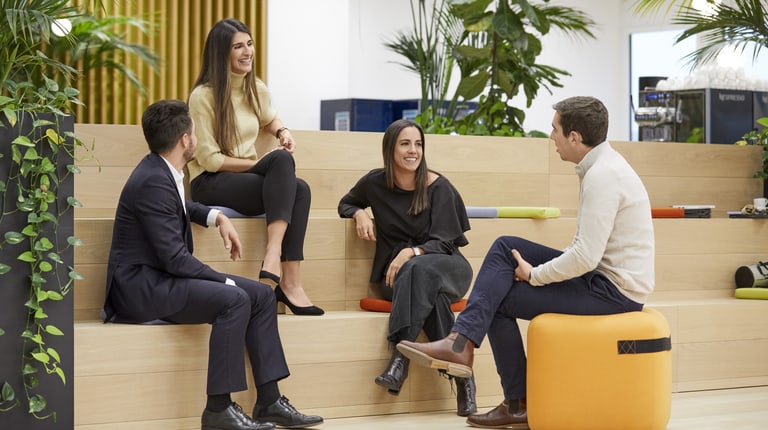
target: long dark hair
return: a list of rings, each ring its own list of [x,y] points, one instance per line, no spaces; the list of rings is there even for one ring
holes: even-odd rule
[[[224,155],[234,156],[233,150],[240,138],[234,115],[234,109],[231,99],[232,86],[231,77],[230,56],[233,37],[238,32],[246,33],[252,38],[250,29],[242,22],[233,18],[226,18],[216,23],[207,35],[203,53],[202,69],[193,87],[204,85],[210,86],[213,93],[214,103],[214,111],[216,119],[213,125],[215,138]],[[245,75],[243,92],[253,112],[258,115],[261,111],[256,88],[256,79],[253,69]]]
[[[410,127],[414,127],[419,131],[422,144],[422,155],[420,163],[416,170],[415,189],[411,206],[408,211],[408,215],[416,215],[429,208],[428,191],[428,170],[426,159],[426,153],[425,136],[422,127],[413,121],[405,119],[399,119],[390,124],[384,133],[382,141],[382,151],[386,183],[387,188],[391,190],[395,188],[394,172],[394,150],[398,140],[399,135],[403,129]]]

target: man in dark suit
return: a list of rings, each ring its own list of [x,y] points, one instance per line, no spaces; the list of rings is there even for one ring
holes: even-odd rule
[[[278,381],[290,375],[277,329],[276,301],[273,291],[266,285],[249,279],[217,272],[194,257],[190,221],[205,226],[216,225],[233,261],[240,257],[241,245],[237,232],[229,219],[219,211],[184,198],[182,169],[194,156],[196,142],[194,125],[185,102],[175,100],[163,100],[148,106],[142,117],[143,131],[151,152],[138,164],[123,188],[116,213],[107,276],[106,300],[103,312],[105,321],[140,323],[157,320],[181,324],[211,324],[207,386],[207,403],[201,419],[203,430],[238,430],[271,429],[275,424],[289,428],[309,427],[323,422],[322,417],[302,415],[279,392]],[[244,350],[247,350],[256,387],[257,398],[251,419],[231,398],[230,393],[247,389]]]

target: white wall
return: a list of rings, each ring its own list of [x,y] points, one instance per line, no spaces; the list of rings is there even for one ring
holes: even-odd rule
[[[268,8],[267,82],[282,118],[289,128],[315,130],[320,128],[320,99],[369,98],[394,99],[419,97],[418,77],[393,63],[400,59],[381,43],[399,30],[408,30],[411,25],[410,0],[269,0]],[[544,39],[544,49],[539,62],[566,70],[572,75],[561,80],[564,88],[553,88],[553,95],[543,89],[526,112],[525,128],[550,132],[553,102],[574,95],[592,95],[602,99],[611,113],[610,140],[628,140],[630,127],[629,34],[634,31],[669,28],[662,19],[639,18],[630,13],[631,2],[624,0],[560,0],[556,3],[586,11],[597,22],[596,39],[574,40],[553,32]],[[525,108],[523,99],[519,107]]]

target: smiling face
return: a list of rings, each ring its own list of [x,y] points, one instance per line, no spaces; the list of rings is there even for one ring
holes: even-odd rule
[[[244,32],[238,32],[233,35],[232,41],[229,59],[230,59],[230,67],[232,72],[238,74],[244,74],[252,72],[254,52],[253,41],[250,35]]]
[[[423,144],[419,130],[415,127],[406,127],[401,130],[394,145],[394,152],[393,156],[394,166],[393,164],[395,175],[401,175],[405,174],[414,175],[422,160],[423,152]]]

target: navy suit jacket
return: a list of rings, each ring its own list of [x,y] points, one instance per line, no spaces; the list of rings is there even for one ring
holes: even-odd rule
[[[177,288],[200,279],[225,283],[227,276],[212,269],[192,255],[193,247],[190,221],[205,226],[210,207],[187,200],[185,213],[175,182],[166,162],[157,153],[150,153],[137,166],[128,179],[121,193],[116,212],[107,273],[105,303],[102,315],[105,321],[130,322],[138,323],[164,318],[177,312],[185,305],[187,288]]]

